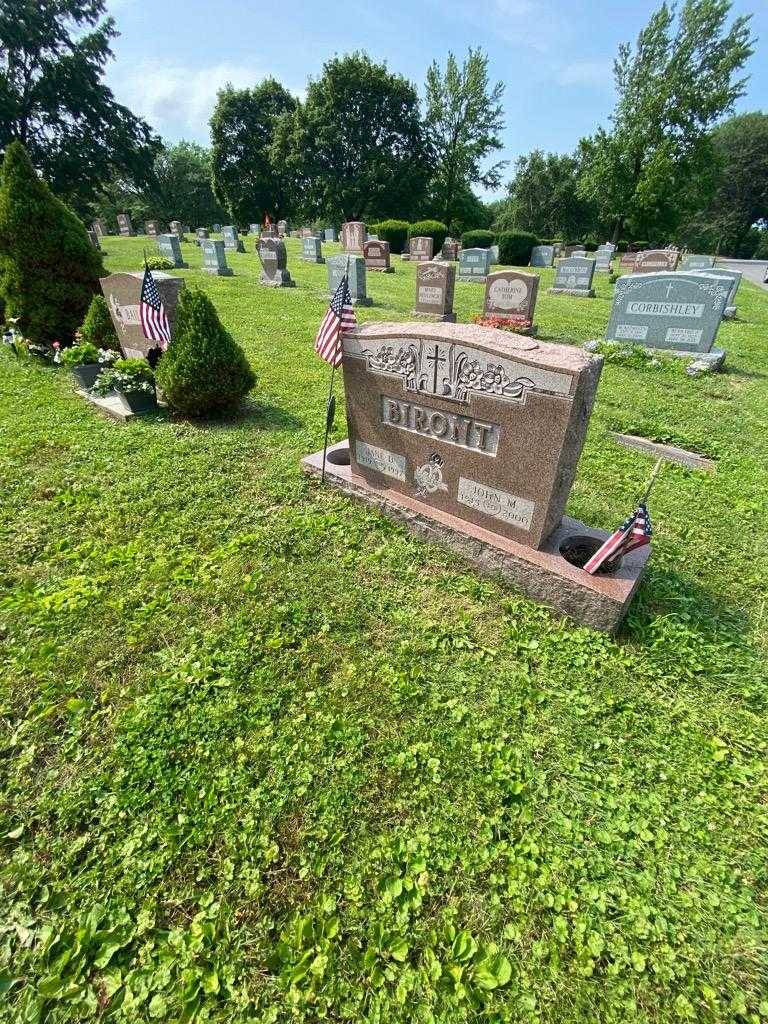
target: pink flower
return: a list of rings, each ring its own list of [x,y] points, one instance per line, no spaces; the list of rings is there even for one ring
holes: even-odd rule
[[[54,341],[52,342],[52,346],[55,350],[56,349],[60,348],[60,342],[58,341]]]

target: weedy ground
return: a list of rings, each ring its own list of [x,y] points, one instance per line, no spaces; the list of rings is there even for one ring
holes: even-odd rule
[[[717,461],[713,474],[667,466],[651,503],[657,533],[647,577],[616,640],[578,627],[469,570],[463,563],[300,473],[299,459],[320,447],[328,368],[311,351],[326,305],[326,269],[299,263],[299,244],[288,242],[295,290],[263,289],[251,238],[248,253],[228,257],[236,277],[215,279],[200,273],[200,251],[187,244],[185,278],[204,287],[260,376],[251,401],[235,419],[181,422],[165,414],[124,425],[107,420],[76,396],[68,373],[2,359],[0,378],[2,814],[0,873],[3,894],[0,1017],[4,1021],[419,1022],[758,1022],[768,1019],[766,876],[766,600],[768,585],[768,294],[742,284],[738,321],[721,327],[727,372],[691,381],[678,365],[606,365],[568,513],[591,524],[612,529],[629,513],[652,467],[647,456],[617,447],[609,432],[619,430],[685,446]],[[545,294],[554,272],[545,269],[535,317],[543,339],[583,341],[605,332],[612,288],[602,276],[594,301]],[[357,310],[360,320],[409,319],[416,268],[396,261],[396,275],[368,277],[374,308]],[[145,240],[107,238],[109,270],[138,269]],[[482,308],[481,286],[457,284],[456,309],[465,323]]]

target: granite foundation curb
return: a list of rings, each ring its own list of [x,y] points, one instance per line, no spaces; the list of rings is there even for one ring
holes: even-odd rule
[[[594,289],[590,288],[589,290],[564,288],[556,288],[552,287],[547,289],[547,293],[551,295],[566,295],[583,298],[594,298],[596,294]]]

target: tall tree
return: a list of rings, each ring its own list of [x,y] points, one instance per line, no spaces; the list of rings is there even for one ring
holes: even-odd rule
[[[509,199],[498,219],[500,226],[508,229],[515,228],[531,232],[541,237],[580,237],[596,229],[594,210],[591,204],[577,195],[577,187],[580,171],[580,162],[577,156],[566,154],[545,154],[540,150],[536,150],[516,160],[514,176],[508,187]]]
[[[448,56],[445,73],[435,61],[428,69],[426,83],[426,121],[428,136],[433,152],[434,175],[431,186],[434,209],[451,230],[459,198],[475,184],[491,190],[499,186],[505,162],[499,162],[483,169],[483,163],[490,154],[501,148],[500,132],[503,128],[503,110],[500,102],[505,87],[501,81],[490,87],[488,75],[488,59],[481,50],[470,49],[461,68],[452,52]]]
[[[289,181],[282,168],[272,159],[271,150],[275,128],[281,116],[294,110],[297,102],[282,85],[269,77],[251,89],[236,89],[229,85],[219,92],[216,106],[210,121],[212,145],[212,179],[215,197],[230,213],[238,223],[261,222],[266,212],[274,219],[290,212]]]
[[[112,55],[109,42],[117,35],[112,18],[100,21],[106,10],[105,0],[0,0],[0,149],[15,139],[21,141],[55,193],[83,212],[98,187],[119,171],[141,181],[149,174],[157,144],[149,126],[116,101],[102,80],[105,64]]]
[[[631,220],[636,230],[657,235],[670,232],[692,203],[699,201],[697,178],[709,155],[708,129],[743,95],[746,79],[736,77],[753,51],[748,16],[739,16],[727,27],[732,0],[685,0],[677,18],[676,8],[664,2],[638,36],[635,47],[623,43],[613,67],[618,96],[610,131],[599,130],[596,136],[582,145],[588,163],[580,182],[580,194],[597,205],[601,218],[614,224],[614,241],[620,236],[625,221]]]
[[[309,218],[324,217],[336,220],[355,220],[415,215],[421,206],[429,173],[428,153],[421,121],[417,91],[404,77],[388,72],[385,64],[375,64],[366,54],[356,53],[327,61],[320,79],[309,83],[306,101],[281,121],[276,134],[275,155],[292,174],[302,213]]]

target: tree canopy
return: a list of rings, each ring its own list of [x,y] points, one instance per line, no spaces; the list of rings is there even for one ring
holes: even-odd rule
[[[158,143],[148,125],[115,99],[103,80],[104,68],[111,55],[110,42],[116,35],[113,19],[100,20],[107,9],[103,0],[0,0],[0,147],[19,139],[55,193],[83,212],[97,189],[120,172],[139,182],[148,177]]]

